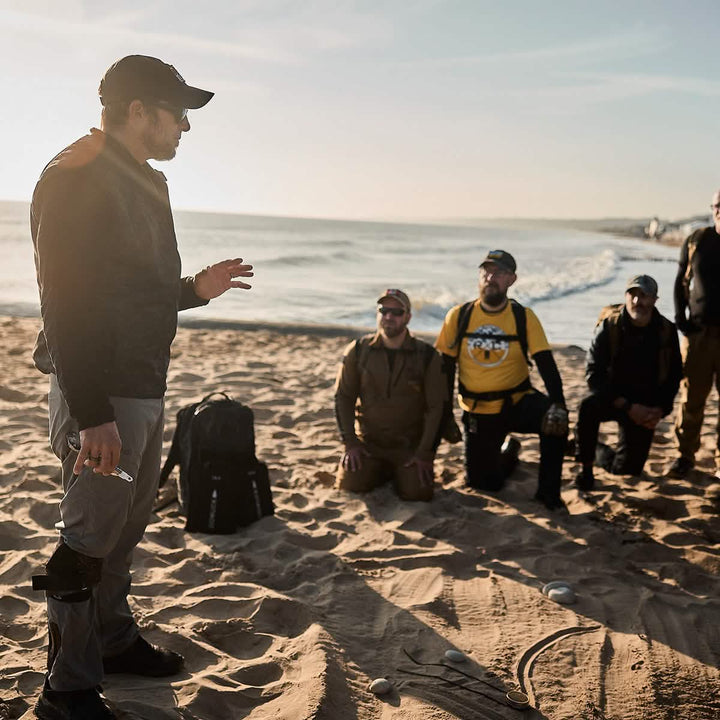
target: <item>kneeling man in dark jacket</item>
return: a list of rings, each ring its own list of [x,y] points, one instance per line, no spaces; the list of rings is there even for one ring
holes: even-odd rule
[[[627,286],[624,305],[610,306],[601,314],[606,316],[599,323],[587,355],[586,377],[591,393],[581,402],[576,432],[579,458],[583,467],[575,481],[578,488],[588,491],[594,487],[593,462],[614,474],[638,475],[642,472],[658,421],[671,412],[682,375],[682,364],[675,325],[655,309],[658,287],[656,281],[647,274],[632,277]],[[619,441],[616,451],[597,442],[600,422],[614,420],[619,424]]]

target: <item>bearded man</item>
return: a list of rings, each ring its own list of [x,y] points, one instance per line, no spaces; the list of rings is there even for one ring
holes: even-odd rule
[[[574,482],[580,490],[592,490],[595,484],[593,463],[613,474],[639,475],[643,471],[658,422],[672,411],[674,399],[682,377],[682,364],[676,326],[657,311],[658,285],[652,277],[643,274],[631,277],[626,286],[625,303],[602,309],[603,318],[598,324],[587,355],[586,378],[590,392],[580,403],[576,432],[578,455],[582,468]],[[616,450],[598,441],[599,423],[610,420],[617,422],[619,438]]]
[[[402,290],[390,288],[377,299],[377,332],[358,339],[347,346],[337,377],[335,391],[335,413],[345,450],[338,469],[337,484],[342,489],[357,492],[367,492],[390,480],[401,499],[428,501],[433,497],[433,463],[444,415],[445,391],[446,384],[442,376],[440,358],[431,345],[412,336],[407,327],[412,316],[410,299]]]
[[[46,574],[33,577],[33,588],[46,591],[49,632],[48,670],[34,713],[42,720],[110,720],[117,717],[99,692],[104,673],[125,673],[162,678],[182,671],[183,659],[179,652],[154,646],[142,637],[128,603],[132,554],[148,523],[158,486],[163,433],[163,404],[171,344],[176,331],[178,310],[203,305],[231,288],[251,287],[235,277],[251,277],[252,267],[235,258],[217,263],[192,276],[181,278],[181,268],[165,176],[147,164],[148,159],[168,160],[174,157],[182,136],[190,130],[187,110],[204,107],[214,93],[187,85],[175,68],[153,57],[134,55],[120,59],[107,70],[100,84],[101,126],[59,153],[45,168],[35,188],[31,208],[31,225],[43,324],[33,356],[38,369],[49,375],[50,442],[62,465],[63,496],[60,503],[59,542],[46,567]]]
[[[536,498],[549,509],[565,508],[560,492],[562,465],[568,430],[562,382],[543,328],[533,311],[508,298],[507,292],[517,279],[515,258],[505,250],[491,250],[480,264],[479,297],[475,300],[452,308],[447,314],[435,346],[442,355],[451,397],[453,393],[456,365],[458,372],[458,399],[463,412],[466,482],[473,488],[492,491],[500,490],[518,462],[519,442],[514,438],[506,439],[510,432],[538,434],[540,438],[540,460]],[[549,394],[543,394],[530,385],[529,362],[533,359]]]

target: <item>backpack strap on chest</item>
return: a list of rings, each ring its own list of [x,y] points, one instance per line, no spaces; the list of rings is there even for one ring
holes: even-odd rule
[[[480,332],[467,332],[475,301],[470,301],[463,304],[458,314],[458,323],[455,338],[448,348],[453,349],[458,346],[463,338],[488,339],[500,339],[519,342],[524,357],[528,365],[532,364],[529,357],[528,350],[527,327],[527,317],[525,308],[513,298],[509,302],[514,317],[516,328],[515,334],[497,335]]]

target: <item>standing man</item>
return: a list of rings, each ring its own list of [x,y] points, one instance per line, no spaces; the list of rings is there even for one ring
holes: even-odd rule
[[[480,265],[479,296],[475,301],[453,307],[447,314],[435,347],[441,352],[452,395],[456,363],[459,371],[458,392],[465,430],[465,463],[467,484],[478,489],[494,491],[500,490],[517,463],[517,441],[502,445],[509,431],[538,434],[540,438],[540,460],[538,489],[535,498],[551,509],[565,507],[560,495],[562,464],[568,429],[568,423],[561,379],[542,326],[533,311],[508,298],[507,292],[517,279],[515,259],[507,251],[491,250]],[[534,360],[548,393],[544,395],[530,386],[528,359]]]
[[[593,461],[612,474],[638,475],[642,472],[658,422],[671,412],[682,375],[682,364],[675,325],[659,313],[655,307],[658,287],[656,281],[648,275],[637,275],[627,283],[624,305],[610,306],[602,311],[604,317],[597,327],[587,355],[586,379],[591,392],[580,403],[576,432],[579,458],[583,467],[575,482],[580,490],[590,490],[594,487]],[[600,422],[612,420],[619,424],[619,438],[617,451],[597,443]]]
[[[681,349],[684,365],[684,377],[681,387],[681,409],[675,426],[679,455],[671,466],[668,475],[675,478],[684,478],[694,466],[695,454],[699,448],[705,404],[713,383],[720,388],[720,190],[713,195],[711,208],[715,225],[695,231],[682,244],[674,290],[675,322],[682,335]],[[718,443],[715,455],[716,469],[720,467],[720,427],[718,427]]]
[[[46,680],[34,712],[43,720],[103,720],[116,717],[97,690],[105,671],[161,677],[179,672],[183,656],[148,644],[140,635],[127,602],[133,549],[142,538],[156,494],[162,445],[163,403],[171,343],[175,335],[178,309],[202,305],[230,288],[250,288],[236,277],[252,277],[252,267],[235,258],[210,266],[193,277],[182,277],[165,175],[147,165],[147,159],[168,160],[174,157],[182,134],[191,130],[186,110],[203,107],[214,94],[188,85],[173,67],[149,56],[125,56],[108,69],[99,86],[103,130],[95,129],[57,155],[43,171],[32,198],[31,223],[43,324],[34,355],[38,368],[50,375],[49,409],[51,446],[62,462],[64,494],[60,504],[59,544],[46,566],[46,575],[33,578],[34,588],[46,590],[50,639]],[[68,435],[79,432],[80,452],[70,451]],[[112,474],[117,464],[133,478],[130,482]]]
[[[367,492],[390,479],[401,499],[429,501],[433,495],[433,463],[443,416],[446,383],[442,376],[440,359],[432,346],[412,336],[407,328],[411,315],[410,299],[402,290],[388,288],[377,301],[377,333],[360,338],[347,346],[336,381],[335,404],[336,418],[345,449],[337,474],[338,488],[357,492]]]

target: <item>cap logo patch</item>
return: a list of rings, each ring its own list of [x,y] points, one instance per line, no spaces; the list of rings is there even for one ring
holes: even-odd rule
[[[181,76],[174,66],[170,65],[170,69],[171,69],[175,76],[181,83],[185,84],[184,78]]]

